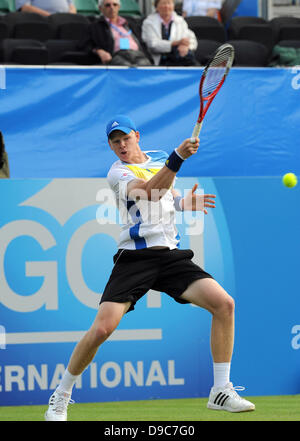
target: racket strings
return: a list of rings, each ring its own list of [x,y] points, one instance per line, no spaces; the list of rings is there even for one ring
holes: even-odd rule
[[[233,54],[231,48],[226,48],[223,50],[218,52],[211,62],[207,70],[202,89],[202,96],[205,98],[211,95],[215,92],[229,68],[231,67]]]

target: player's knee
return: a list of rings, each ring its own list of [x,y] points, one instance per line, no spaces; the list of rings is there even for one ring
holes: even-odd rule
[[[114,330],[114,328],[108,325],[100,325],[92,329],[92,336],[94,343],[96,346],[101,344],[111,335]]]
[[[232,317],[234,314],[235,308],[235,304],[234,300],[231,296],[227,295],[221,298],[218,304],[214,309],[214,314],[219,316],[222,317]]]
[[[230,316],[234,315],[235,307],[235,303],[233,298],[229,295],[225,296],[222,303],[222,311],[226,316]]]

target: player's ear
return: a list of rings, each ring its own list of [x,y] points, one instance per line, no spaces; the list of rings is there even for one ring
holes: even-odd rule
[[[135,134],[137,142],[141,141],[140,140],[140,132],[138,131],[136,131]]]

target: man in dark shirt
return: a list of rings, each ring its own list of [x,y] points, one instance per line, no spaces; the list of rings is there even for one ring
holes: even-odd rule
[[[89,37],[80,43],[80,49],[84,49],[93,52],[96,56],[100,58],[102,64],[110,64],[114,55],[120,51],[125,51],[138,52],[147,59],[151,61],[151,59],[144,44],[141,39],[140,34],[140,30],[136,20],[128,18],[124,18],[119,15],[120,5],[120,0],[100,0],[99,7],[102,14],[99,19],[90,25]]]

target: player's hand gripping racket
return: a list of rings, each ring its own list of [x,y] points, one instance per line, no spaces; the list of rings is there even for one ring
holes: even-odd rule
[[[234,48],[229,44],[224,44],[218,48],[214,55],[205,68],[201,77],[199,86],[200,104],[200,110],[197,122],[193,131],[191,141],[194,142],[196,137],[198,137],[202,127],[204,117],[210,105],[222,86],[234,60]]]

